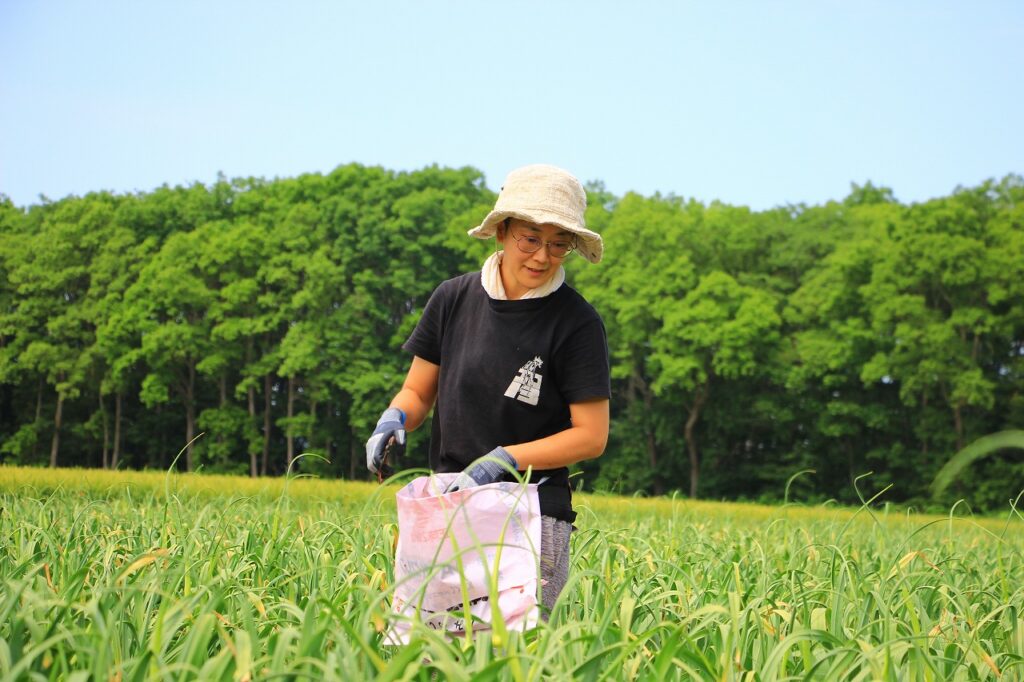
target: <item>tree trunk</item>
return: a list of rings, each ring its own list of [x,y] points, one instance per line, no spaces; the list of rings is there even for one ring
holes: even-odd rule
[[[218,383],[219,393],[219,409],[223,412],[227,404],[226,373],[222,373],[219,377]],[[216,441],[219,446],[223,445],[227,438],[227,434],[225,434],[223,430],[219,430],[215,438]],[[222,452],[224,451],[218,446],[217,450]]]
[[[258,452],[254,446],[253,440],[247,439],[247,446],[250,462],[250,474],[252,478],[256,478],[259,474],[258,467]],[[255,388],[250,384],[247,390],[247,397],[250,428],[255,428],[256,419],[255,402]]]
[[[311,398],[309,399],[309,413],[310,417],[307,435],[306,451],[313,451],[313,441],[316,423],[316,415],[317,401]]]
[[[252,432],[247,429],[246,440],[250,463],[250,477],[255,478],[259,475],[258,464],[258,451],[255,446],[255,439],[249,438]],[[251,380],[247,382],[247,403],[249,419],[249,429],[256,429],[255,392]],[[252,365],[253,347],[253,338],[247,337],[245,345],[245,366],[247,370]]]
[[[962,414],[963,402],[957,402],[953,407],[954,422],[956,437],[957,451],[962,450],[965,446]]]
[[[841,441],[842,445],[842,448],[846,455],[848,470],[848,478],[851,485],[852,486],[858,474],[855,470],[855,464],[853,447],[849,438],[845,438]]]
[[[664,491],[662,478],[659,472],[656,442],[653,424],[651,422],[653,418],[653,398],[652,393],[645,384],[642,388],[645,411],[645,437],[649,466],[652,473],[652,479],[653,491],[655,495],[662,495]]]
[[[115,393],[115,412],[114,435],[113,452],[111,460],[111,468],[116,470],[119,464],[120,451],[121,445],[121,423],[122,401],[121,391]]]
[[[108,457],[109,449],[109,430],[108,417],[105,408],[104,397],[101,389],[99,395],[99,405],[101,413],[103,430],[102,461],[102,469],[109,469],[109,461]]]
[[[332,440],[330,428],[331,423],[332,409],[331,403],[327,402],[324,407],[325,411],[324,422],[325,429],[324,456],[326,458],[329,464],[332,456]]]
[[[37,400],[34,423],[36,430],[37,437],[33,439],[31,454],[31,457],[34,462],[37,452],[39,427],[42,419],[42,409],[44,385],[44,381],[42,377],[40,377],[37,390]]]
[[[61,423],[64,398],[62,394],[58,391],[58,397],[54,420],[54,431],[51,445],[50,460],[49,464],[51,468],[57,467]]]
[[[929,446],[929,442],[926,435],[921,437],[921,449],[922,461],[928,462]],[[928,404],[927,394],[922,395],[921,416],[923,417]],[[912,429],[907,432],[913,433]]]
[[[287,421],[286,438],[287,442],[286,453],[286,471],[290,471],[291,465],[294,458],[294,431],[292,421],[291,421],[294,416],[295,388],[295,377],[291,375],[288,379],[287,414],[288,423]]]
[[[356,480],[357,464],[360,453],[358,447],[358,440],[354,431],[355,430],[350,429],[350,436],[349,440],[350,448],[350,469],[349,476],[350,480]]]
[[[708,385],[706,384],[695,392],[694,401],[689,413],[685,426],[684,435],[688,449],[690,468],[690,478],[689,495],[692,499],[697,497],[700,464],[698,448],[694,431],[702,409],[707,397]]]
[[[262,470],[262,476],[268,476],[269,450],[271,426],[271,390],[272,386],[271,377],[269,373],[264,376],[264,408],[263,431]]]
[[[940,387],[942,397],[946,404],[951,406],[953,413],[957,452],[964,448],[964,432],[962,414],[962,410],[966,403],[962,400],[954,402],[951,398],[950,393],[943,383]]]
[[[188,375],[186,393],[186,471],[193,472],[193,440],[195,436],[195,368],[194,363],[190,362],[188,368]]]
[[[627,413],[634,414],[630,408],[638,401],[642,399],[644,407],[643,418],[644,444],[648,461],[648,469],[651,475],[651,488],[653,493],[657,495],[663,495],[663,482],[658,469],[658,457],[656,440],[652,421],[653,409],[653,394],[641,374],[642,359],[637,359],[634,363],[634,367],[627,383],[626,391]]]

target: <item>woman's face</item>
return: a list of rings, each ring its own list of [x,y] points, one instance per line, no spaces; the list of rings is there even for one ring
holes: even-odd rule
[[[514,300],[520,298],[529,291],[545,284],[554,277],[565,256],[555,257],[550,254],[550,242],[573,242],[573,234],[555,225],[547,224],[539,225],[513,218],[506,225],[500,225],[498,231],[498,238],[504,246],[504,254],[501,266],[501,274],[507,297]],[[538,239],[545,243],[533,253],[526,253],[519,247],[529,248],[528,242]]]

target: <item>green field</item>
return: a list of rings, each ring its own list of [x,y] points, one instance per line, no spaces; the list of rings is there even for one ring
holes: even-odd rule
[[[259,480],[211,476],[0,467],[0,679],[193,679],[446,679],[450,680],[657,679],[771,680],[782,679],[953,680],[1024,679],[1024,519],[1011,508],[1003,519],[897,514],[881,508],[784,507],[578,495],[572,578],[550,622],[524,634],[485,633],[456,644],[423,627],[408,648],[381,646],[388,622],[395,520],[392,487],[308,480]]]

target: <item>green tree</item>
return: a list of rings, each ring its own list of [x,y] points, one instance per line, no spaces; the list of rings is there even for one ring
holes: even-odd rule
[[[89,367],[89,383],[96,392],[98,409],[94,416],[102,425],[102,440],[101,463],[104,468],[117,468],[121,457],[122,433],[122,403],[130,381],[130,365],[124,364],[124,358],[131,355],[131,333],[119,333],[124,294],[137,277],[142,264],[155,247],[156,239],[151,237],[139,244],[133,230],[123,222],[122,207],[127,201],[120,199],[107,229],[97,236],[96,247],[90,261],[90,285],[83,303],[86,318],[95,331],[92,337],[92,345],[85,350]],[[106,400],[112,393],[114,397],[114,411],[112,420],[108,415]]]
[[[903,214],[903,208],[884,203],[866,205],[852,204],[820,211],[813,223],[846,239],[805,273],[800,287],[789,296],[784,315],[792,351],[782,383],[788,396],[802,396],[801,422],[810,448],[809,459],[802,461],[799,468],[814,468],[826,494],[854,501],[851,491],[852,480],[869,469],[864,455],[875,448],[900,442],[902,425],[895,426],[901,409],[894,384],[862,380],[862,369],[879,348],[879,338],[871,326],[870,304],[864,298],[865,287],[870,283],[878,254],[890,249],[888,229]],[[879,475],[884,479],[890,474],[880,470]]]
[[[669,461],[662,461],[664,443],[671,442],[665,433],[674,421],[671,409],[662,409],[654,388],[660,367],[652,363],[652,345],[661,332],[665,316],[672,308],[665,302],[682,300],[697,284],[697,273],[686,252],[679,249],[680,238],[700,219],[701,208],[694,204],[684,210],[678,201],[627,194],[606,217],[603,206],[592,208],[587,218],[601,230],[608,256],[602,263],[579,269],[574,279],[581,291],[604,317],[608,333],[616,407],[616,425],[612,438],[614,446],[602,462],[603,485],[622,480],[629,489],[648,489],[657,494],[662,494],[666,482],[663,471],[669,468]]]
[[[906,219],[892,225],[891,248],[880,254],[873,270],[871,283],[864,288],[874,331],[889,341],[865,366],[861,374],[866,381],[879,381],[888,378],[899,383],[901,399],[908,405],[939,401],[949,409],[953,424],[955,450],[963,448],[966,441],[965,410],[990,410],[994,403],[995,380],[986,370],[994,353],[1002,352],[1007,334],[1006,319],[993,307],[1018,288],[1024,266],[1006,250],[1013,245],[1010,234],[994,232],[989,225],[993,209],[985,187],[909,208]]]
[[[58,464],[66,403],[78,397],[90,378],[94,356],[87,351],[94,345],[96,326],[87,299],[93,276],[93,260],[107,237],[117,201],[109,194],[93,194],[83,198],[69,198],[30,215],[30,232],[17,241],[9,275],[18,302],[8,311],[3,327],[15,330],[7,362],[19,365],[22,372],[43,377],[56,394],[49,462],[52,467]]]
[[[31,246],[31,235],[26,214],[19,209],[5,195],[0,195],[0,442],[0,454],[23,461],[29,458],[37,446],[42,426],[42,403],[44,382],[41,374],[31,371],[20,362],[21,352],[39,331],[24,325],[31,319],[25,315],[25,302],[12,275],[28,256]],[[35,407],[33,418],[29,419],[15,407],[28,401],[18,399],[29,396]]]
[[[185,420],[184,438],[186,471],[193,471],[193,441],[196,435],[197,399],[197,365],[212,351],[211,322],[207,314],[215,297],[199,265],[207,245],[202,232],[193,231],[173,234],[140,272],[138,280],[126,292],[125,298],[132,325],[141,340],[138,349],[138,357],[146,363],[148,371],[142,383],[140,399],[148,406],[166,403],[173,393],[183,407]]]
[[[713,272],[701,278],[696,287],[679,302],[663,302],[663,325],[653,340],[651,361],[658,370],[653,388],[658,395],[678,395],[684,407],[685,418],[683,428],[689,461],[689,495],[696,498],[698,492],[701,462],[696,427],[713,387],[721,380],[756,376],[763,359],[770,355],[778,341],[780,320],[773,297],[765,292],[740,284],[725,272]]]
[[[264,436],[258,422],[256,396],[264,375],[271,370],[257,363],[263,359],[263,345],[276,321],[276,312],[268,306],[269,293],[259,274],[268,256],[268,232],[246,217],[218,231],[211,246],[204,255],[203,269],[219,278],[217,294],[209,310],[209,316],[212,323],[211,336],[218,351],[206,359],[202,371],[218,377],[219,399],[218,407],[200,415],[201,427],[213,431],[221,437],[214,458],[223,460],[231,455],[236,441],[231,436],[242,438],[249,459],[248,472],[253,478],[260,474],[260,453],[265,449],[269,454],[269,432],[264,446]],[[229,394],[236,398],[245,398],[246,408],[242,414],[237,406],[229,403]],[[234,381],[229,391],[229,373]]]

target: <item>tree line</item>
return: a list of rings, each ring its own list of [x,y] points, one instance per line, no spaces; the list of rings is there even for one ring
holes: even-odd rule
[[[787,205],[764,211],[666,196],[616,195],[590,182],[587,222],[606,239],[605,261],[595,266],[572,256],[566,262],[569,281],[595,305],[607,325],[613,372],[612,429],[606,455],[577,467],[576,484],[586,489],[738,499],[856,500],[891,484],[886,499],[925,505],[931,477],[953,453],[977,437],[1024,423],[1024,182],[1015,174],[921,203],[901,204],[886,187],[854,185],[846,198],[821,205]],[[325,173],[273,180],[246,178],[127,194],[99,192],[21,207],[0,196],[0,458],[6,463],[98,467],[169,467],[180,450],[179,468],[271,476],[296,468],[322,475],[364,478],[363,444],[377,415],[400,385],[410,359],[399,349],[439,281],[478,267],[494,245],[466,237],[496,199],[478,170],[431,167],[407,173],[352,164]],[[948,493],[983,508],[1001,506],[1023,486],[1024,463],[1007,453],[977,464]],[[411,436],[406,466],[426,466],[426,428]]]

